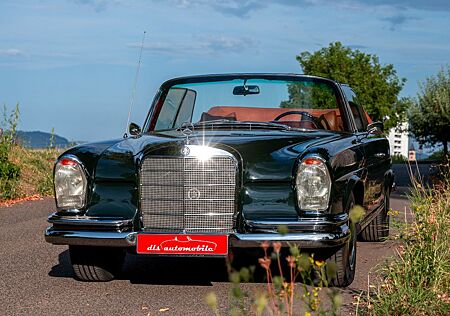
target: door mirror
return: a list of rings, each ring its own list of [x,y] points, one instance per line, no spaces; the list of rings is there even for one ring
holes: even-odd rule
[[[367,132],[370,134],[379,135],[383,133],[384,131],[384,125],[382,122],[376,121],[378,122],[375,122],[368,124],[367,128]]]
[[[134,123],[130,123],[129,128],[129,134],[135,136],[135,135],[139,135],[141,132],[141,130],[140,126]]]

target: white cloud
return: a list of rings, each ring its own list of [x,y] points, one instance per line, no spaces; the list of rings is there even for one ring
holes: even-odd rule
[[[26,54],[21,50],[13,48],[9,48],[3,49],[0,48],[0,56],[14,57],[23,56]]]
[[[185,42],[173,41],[166,41],[152,42],[144,45],[144,50],[156,53],[175,55],[184,55],[188,54],[195,55],[213,55],[225,53],[237,53],[251,49],[255,49],[259,43],[251,38],[243,37],[215,36],[209,35],[193,36],[190,40]],[[141,43],[131,43],[126,46],[134,48],[140,47]]]

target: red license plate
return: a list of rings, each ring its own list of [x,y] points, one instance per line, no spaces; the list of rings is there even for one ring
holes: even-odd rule
[[[137,239],[137,253],[142,254],[184,255],[228,255],[228,235],[190,235],[184,234],[180,235],[172,234],[138,234]]]

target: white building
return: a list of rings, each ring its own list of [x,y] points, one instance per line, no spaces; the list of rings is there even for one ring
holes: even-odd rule
[[[389,130],[388,138],[390,145],[390,151],[392,156],[396,155],[400,155],[407,159],[408,159],[409,147],[408,123],[404,122],[396,127]]]

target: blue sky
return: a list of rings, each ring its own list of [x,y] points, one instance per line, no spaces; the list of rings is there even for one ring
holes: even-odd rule
[[[124,131],[141,38],[144,30],[147,34],[132,120],[142,125],[156,89],[166,79],[181,75],[230,72],[303,72],[294,57],[303,51],[315,51],[334,41],[340,41],[345,45],[378,55],[382,63],[393,63],[400,76],[408,78],[402,96],[414,96],[418,90],[418,82],[437,72],[441,66],[450,63],[450,0],[346,0],[338,1],[316,0],[209,0],[56,0],[12,1],[0,0],[0,103],[10,108],[20,101],[21,115],[19,129],[50,131],[53,127],[56,133],[72,140],[97,140],[120,137]]]

